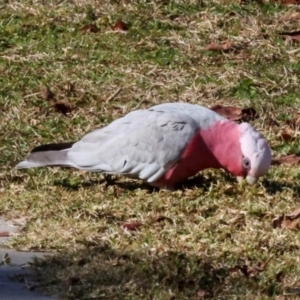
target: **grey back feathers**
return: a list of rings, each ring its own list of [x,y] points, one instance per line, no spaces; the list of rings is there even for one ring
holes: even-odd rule
[[[79,141],[75,143],[66,143],[55,145],[51,144],[37,147],[24,161],[17,165],[17,168],[26,168],[50,165],[68,166],[89,171],[103,172],[113,174],[122,174],[143,179],[152,182],[158,179],[176,163],[189,142],[200,128],[204,129],[212,126],[214,122],[224,120],[224,118],[210,110],[197,105],[178,103],[168,103],[155,106],[149,109],[134,111],[104,127],[87,134]]]
[[[103,129],[97,130],[85,136],[82,140],[75,144],[69,152],[69,159],[81,168],[91,171],[97,171],[115,174],[122,174],[140,178],[152,182],[156,180],[161,176],[178,161],[189,140],[193,137],[198,128],[196,122],[187,115],[179,113],[167,113],[152,111],[141,110],[133,112],[122,118],[115,121]]]
[[[197,122],[198,126],[202,129],[206,129],[210,127],[217,121],[227,120],[225,118],[211,110],[207,108],[197,105],[185,103],[164,103],[152,107],[147,110],[152,111],[161,111],[165,113],[179,113],[185,114],[192,118]]]

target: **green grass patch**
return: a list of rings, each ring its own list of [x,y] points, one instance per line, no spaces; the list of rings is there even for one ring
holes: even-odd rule
[[[0,10],[0,108],[2,112],[0,123],[0,214],[24,225],[21,234],[14,239],[10,246],[17,249],[50,251],[54,254],[45,260],[35,262],[33,266],[43,290],[65,299],[196,299],[204,290],[208,299],[271,299],[291,293],[291,289],[299,287],[299,252],[300,242],[298,232],[272,228],[272,221],[276,216],[290,212],[299,205],[299,167],[273,166],[266,177],[255,187],[239,186],[233,178],[221,171],[209,170],[187,182],[176,192],[156,191],[139,181],[86,173],[70,169],[46,168],[18,171],[12,169],[34,146],[44,143],[77,140],[86,133],[104,125],[136,108],[143,108],[160,103],[181,101],[209,106],[217,104],[255,107],[260,117],[253,123],[269,140],[274,156],[300,153],[299,137],[291,142],[284,142],[269,124],[270,118],[278,121],[281,127],[286,126],[286,121],[295,119],[300,106],[299,58],[298,43],[294,41],[287,44],[278,32],[299,30],[297,21],[292,17],[299,14],[296,7],[279,6],[271,1],[261,5],[253,1],[243,5],[236,1],[116,1],[49,1],[5,1]],[[49,86],[58,101],[67,103],[73,108],[69,117],[56,112],[43,98],[42,94],[45,84]],[[225,52],[210,51],[205,48],[212,42],[221,43],[231,41],[232,48]],[[130,27],[126,33],[115,32],[111,28],[119,18]],[[136,231],[125,231],[123,225],[131,222],[139,222],[143,225]],[[82,30],[83,26],[93,24],[99,29],[94,33]],[[261,272],[257,270],[272,256],[271,260]],[[120,88],[120,92],[114,99],[109,98]]]

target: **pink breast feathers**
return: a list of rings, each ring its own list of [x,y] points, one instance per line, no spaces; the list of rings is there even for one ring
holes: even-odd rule
[[[239,140],[240,134],[236,123],[229,121],[216,122],[215,125],[205,130],[200,130],[196,133],[183,152],[177,163],[171,168],[159,179],[153,183],[154,186],[163,187],[172,187],[177,183],[197,174],[200,171],[209,168],[223,168],[236,176],[245,176],[245,171],[241,165],[242,154],[241,152]]]

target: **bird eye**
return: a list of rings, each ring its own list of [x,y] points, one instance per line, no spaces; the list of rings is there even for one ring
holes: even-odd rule
[[[250,169],[251,168],[251,164],[249,159],[245,157],[243,159],[243,167],[247,169]]]

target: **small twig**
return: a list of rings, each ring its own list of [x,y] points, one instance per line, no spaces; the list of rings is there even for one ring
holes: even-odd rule
[[[272,259],[273,259],[275,255],[272,255],[268,260],[259,267],[257,267],[255,268],[259,271],[264,271],[267,266]]]
[[[140,107],[142,103],[146,102],[148,100],[141,100],[134,109],[138,109]]]
[[[42,94],[40,93],[42,92],[39,92],[30,94],[24,96],[23,98],[27,98],[32,97],[38,95]]]
[[[107,99],[105,102],[106,104],[111,101],[119,94],[122,89],[123,88],[118,88],[116,92],[109,97]]]

